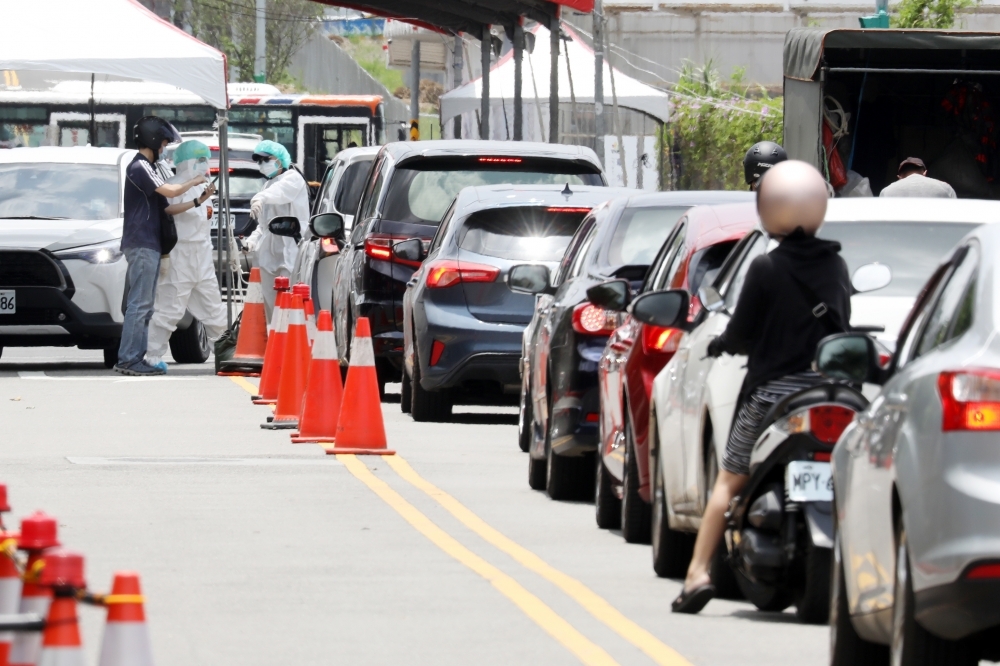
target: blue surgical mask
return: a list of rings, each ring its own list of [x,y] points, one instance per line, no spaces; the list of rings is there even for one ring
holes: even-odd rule
[[[277,161],[272,159],[262,163],[258,166],[260,171],[265,177],[270,178],[274,177],[278,173],[279,167]]]

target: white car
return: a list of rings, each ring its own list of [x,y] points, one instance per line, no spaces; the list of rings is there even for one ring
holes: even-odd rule
[[[67,147],[37,147],[0,150],[0,348],[26,346],[68,346],[104,350],[104,365],[109,368],[116,364],[123,319],[122,305],[127,264],[120,250],[123,225],[124,172],[136,151],[116,148]],[[210,351],[203,326],[188,314],[170,340],[174,359],[183,362],[204,362]]]
[[[711,286],[723,299],[722,308],[703,313],[695,329],[683,336],[677,353],[654,380],[650,421],[650,468],[653,472],[653,543],[654,569],[662,576],[682,575],[690,555],[690,534],[696,533],[727,441],[745,371],[746,358],[724,355],[717,359],[706,358],[707,343],[725,329],[752,259],[768,250],[769,240],[756,230],[740,241]],[[977,225],[1000,221],[1000,202],[973,200],[884,198],[831,199],[820,237],[842,242],[842,255],[851,274],[861,266],[876,262],[889,266],[893,279],[885,289],[852,296],[852,327],[873,332],[886,351],[894,349],[896,338],[918,293],[948,250]]]

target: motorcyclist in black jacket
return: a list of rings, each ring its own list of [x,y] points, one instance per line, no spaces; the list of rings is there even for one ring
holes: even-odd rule
[[[815,237],[825,217],[828,194],[824,177],[808,163],[787,160],[766,170],[758,188],[757,206],[763,230],[781,243],[772,252],[755,258],[749,268],[732,317],[724,332],[709,343],[708,352],[713,358],[724,353],[748,355],[747,372],[740,401],[714,488],[701,523],[682,593],[673,603],[674,612],[698,613],[716,593],[709,574],[711,562],[725,530],[725,514],[733,497],[741,491],[748,479],[750,455],[768,409],[786,395],[819,383],[820,377],[810,369],[818,341],[831,334],[848,330],[852,288],[846,264],[839,254],[840,244]]]

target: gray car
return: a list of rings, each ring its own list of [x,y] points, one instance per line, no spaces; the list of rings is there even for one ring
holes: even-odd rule
[[[983,225],[967,235],[927,282],[899,335],[895,356],[884,369],[871,338],[854,332],[826,339],[817,350],[817,368],[826,375],[882,385],[882,391],[839,438],[832,456],[837,525],[831,602],[832,664],[962,665],[1000,657],[1000,339],[998,335],[1000,276],[992,259],[1000,254],[1000,225]]]

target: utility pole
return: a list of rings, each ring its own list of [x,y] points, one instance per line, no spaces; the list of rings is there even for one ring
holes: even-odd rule
[[[603,7],[603,0],[595,0],[593,12],[593,34],[595,61],[595,142],[594,149],[603,165],[605,160],[604,151],[604,137],[605,133],[604,110],[603,74],[604,62],[604,42]]]
[[[463,41],[461,35],[456,35],[454,44],[453,57],[454,82],[453,89],[461,86],[463,78]],[[462,119],[460,114],[454,118],[453,139],[462,139]]]
[[[255,49],[254,80],[259,83],[266,83],[266,23],[265,19],[266,5],[266,0],[256,0],[256,38]]]
[[[556,6],[554,15],[549,18],[550,40],[550,84],[549,107],[549,143],[559,143],[559,57],[561,24],[558,5]]]
[[[420,137],[419,125],[420,105],[420,75],[421,44],[419,39],[415,37],[412,44],[411,51],[411,108],[410,141],[418,141]]]
[[[480,132],[480,139],[487,141],[490,137],[490,71],[492,44],[491,25],[482,25],[481,44],[482,92],[481,105]]]
[[[513,28],[514,87],[514,123],[513,140],[518,141],[523,140],[523,106],[522,83],[522,64],[525,41],[523,27],[519,17]]]

